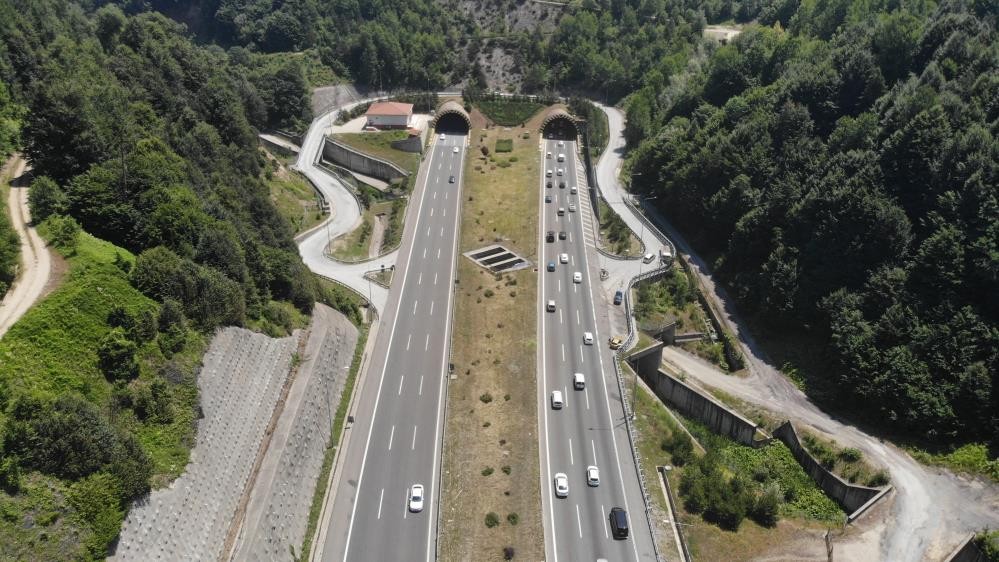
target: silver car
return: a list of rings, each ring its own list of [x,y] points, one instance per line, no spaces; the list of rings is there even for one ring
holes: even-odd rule
[[[555,495],[560,498],[566,498],[569,494],[569,486],[567,476],[565,473],[557,473],[554,478]]]

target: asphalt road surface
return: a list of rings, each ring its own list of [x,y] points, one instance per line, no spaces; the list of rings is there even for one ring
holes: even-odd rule
[[[357,409],[371,419],[356,421],[338,482],[322,554],[323,560],[375,561],[432,560],[436,554],[439,466],[442,427],[443,391],[446,383],[460,191],[467,136],[447,134],[444,140],[435,137],[421,175],[426,174],[425,189],[415,189],[415,227],[407,226],[407,234],[382,326]],[[418,483],[426,487],[423,512],[411,513],[407,506],[409,486]]]
[[[570,562],[603,559],[618,561],[655,559],[652,539],[623,420],[624,414],[611,361],[613,357],[607,346],[607,334],[598,329],[591,291],[600,289],[590,281],[598,279],[588,266],[583,215],[590,210],[584,190],[572,195],[572,187],[577,185],[576,142],[543,140],[542,152],[553,154],[550,159],[544,157],[540,182],[542,209],[539,275],[539,332],[540,400],[542,496],[547,560]],[[614,540],[607,518],[612,507],[623,507],[628,513],[630,536],[625,540]],[[566,473],[569,483],[569,497],[559,499],[555,494],[553,481],[556,473]],[[600,486],[588,487],[585,471],[590,464],[599,467]],[[552,408],[551,391],[561,391],[566,405],[558,411]],[[584,389],[574,389],[572,378],[577,371],[585,376]],[[584,332],[593,333],[593,345],[584,345]],[[555,300],[555,312],[546,311],[548,300]],[[548,230],[555,232],[555,242],[545,241]],[[559,262],[562,252],[568,255],[568,264]],[[559,240],[559,231],[566,231],[566,240]],[[555,272],[548,271],[549,262],[555,262]],[[566,155],[564,162],[557,162],[559,153]],[[551,178],[544,177],[547,169],[554,171]],[[563,216],[556,214],[560,206],[566,210]],[[579,283],[573,281],[576,272],[582,277]],[[551,195],[551,203],[544,203],[544,196]],[[566,181],[566,188],[559,188],[559,181]],[[565,170],[562,176],[557,175],[557,168]],[[544,187],[549,179],[554,187]]]

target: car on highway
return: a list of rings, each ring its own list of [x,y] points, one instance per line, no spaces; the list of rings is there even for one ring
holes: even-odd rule
[[[549,261],[547,265],[547,270],[550,272],[554,272],[555,270],[555,262],[553,261]]]
[[[622,304],[624,294],[622,290],[617,290],[615,293],[613,301],[614,305],[618,305]]]
[[[453,153],[457,153],[459,152],[459,148],[460,147],[456,146],[454,147],[453,148]]]
[[[598,467],[591,465],[586,468],[586,476],[587,484],[592,487],[596,487],[599,486],[600,480]]]
[[[609,339],[609,345],[610,349],[615,350],[620,349],[623,344],[623,338],[620,336],[614,336]]]
[[[559,187],[560,189],[564,189],[566,185],[565,181],[559,181]]]
[[[410,489],[408,506],[410,511],[415,513],[422,511],[424,503],[424,487],[420,484],[414,484]]]
[[[567,253],[561,253],[559,256],[559,261],[563,264],[564,264],[568,263],[569,259],[569,257]]]
[[[627,514],[623,508],[617,507],[613,507],[610,512],[609,519],[613,537],[616,539],[627,539],[629,532]]]
[[[558,162],[562,162],[565,160],[565,156],[563,153],[559,153],[557,159]]]
[[[649,253],[642,258],[642,262],[645,264],[651,263],[655,258],[655,254]]]
[[[555,300],[551,299],[549,300],[548,300],[546,308],[548,312],[555,312],[556,308]]]
[[[445,134],[443,133],[442,132],[439,136],[439,140],[442,141],[444,141],[446,138]]]
[[[578,191],[576,186],[575,185],[570,187],[570,193],[573,194],[577,194]]]
[[[554,242],[555,237],[554,232],[555,231],[548,231],[546,235],[546,241],[550,243]],[[554,265],[553,263],[552,266]]]
[[[584,345],[593,345],[594,337],[592,333],[593,332],[584,332],[583,337],[583,341]]]
[[[566,231],[559,231],[559,240],[565,240],[567,239],[567,235]]]
[[[581,373],[574,373],[573,378],[573,385],[574,389],[579,390],[583,390],[585,386],[585,376]]]
[[[546,188],[552,188],[552,180],[551,182],[550,180],[546,182]]]
[[[547,169],[549,170],[546,170],[546,177],[551,178],[553,174],[551,169]]]
[[[574,203],[570,203],[569,206],[569,212],[574,212],[576,211],[576,207]]]
[[[545,198],[545,203],[550,203],[552,202],[552,198],[551,195],[546,195]]]
[[[552,154],[551,152],[547,152],[546,155],[546,159],[550,159],[552,158]]]
[[[564,207],[559,207],[557,212],[558,216],[564,216],[565,212],[565,211]]]
[[[560,498],[564,498],[568,497],[569,491],[569,487],[567,475],[564,473],[556,473],[554,480],[555,495]]]
[[[558,147],[562,147],[564,146],[564,142],[560,140],[557,144]]]
[[[557,173],[558,176],[563,176],[564,172],[563,168],[558,168],[556,173]]]
[[[582,283],[582,276],[581,272],[574,272],[573,277],[573,282],[576,283]]]
[[[551,394],[551,404],[553,409],[557,410],[563,408],[564,404],[563,399],[562,392],[558,390],[553,390]]]
[[[453,184],[454,182],[455,184],[455,176],[451,175],[450,177],[449,175],[449,183]]]

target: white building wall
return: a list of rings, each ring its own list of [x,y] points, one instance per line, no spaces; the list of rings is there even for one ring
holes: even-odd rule
[[[373,115],[368,117],[368,123],[370,126],[381,127],[391,127],[404,128],[409,126],[409,122],[408,116],[404,115],[392,116]]]

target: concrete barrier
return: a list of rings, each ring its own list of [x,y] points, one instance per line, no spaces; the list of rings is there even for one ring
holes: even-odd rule
[[[698,389],[657,368],[653,371],[647,367],[652,362],[644,362],[636,367],[636,371],[663,402],[671,405],[685,415],[702,423],[715,432],[728,437],[741,444],[753,447],[758,447],[770,443],[770,438],[756,439],[757,433],[765,434],[757,425]]]
[[[409,172],[390,162],[358,151],[334,139],[326,137],[323,144],[322,158],[353,171],[390,182],[399,178],[407,177]]]
[[[976,534],[970,533],[948,556],[943,559],[944,562],[989,562],[988,558],[977,545],[975,541]]]
[[[394,141],[389,145],[393,148],[404,152],[415,153],[422,153],[423,149],[423,140],[421,135],[414,135],[405,139]]]
[[[790,421],[786,421],[773,432],[773,436],[781,441],[787,446],[806,472],[828,496],[838,502],[849,513],[848,522],[852,521],[874,504],[873,500],[882,498],[892,487],[872,488],[848,483],[821,465],[801,444],[797,434]]]

